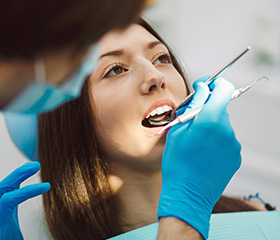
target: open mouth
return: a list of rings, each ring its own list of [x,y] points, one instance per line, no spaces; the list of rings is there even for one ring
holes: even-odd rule
[[[155,109],[151,112],[149,113],[147,117],[145,117],[142,121],[142,125],[145,127],[153,128],[154,127],[164,126],[169,123],[171,113],[173,110],[173,108],[172,107],[168,105],[164,105]]]

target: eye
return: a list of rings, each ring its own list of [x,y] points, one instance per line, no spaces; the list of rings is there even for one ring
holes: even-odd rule
[[[163,54],[159,56],[154,63],[155,64],[166,64],[171,63],[171,57],[167,54]]]
[[[110,66],[109,69],[110,70],[107,70],[104,76],[104,78],[107,78],[121,74],[128,71],[129,70],[122,65],[120,64],[114,64]]]

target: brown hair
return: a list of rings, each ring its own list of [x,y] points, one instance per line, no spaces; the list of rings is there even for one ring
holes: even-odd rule
[[[122,232],[118,215],[118,210],[112,197],[107,176],[106,165],[99,147],[94,126],[95,126],[95,119],[93,113],[94,108],[88,80],[85,83],[80,98],[66,104],[52,112],[40,115],[38,123],[39,143],[39,157],[41,164],[41,175],[42,181],[49,181],[52,187],[49,192],[43,195],[43,201],[46,218],[51,234],[55,240],[70,239],[103,239],[114,236]],[[147,30],[160,40],[163,41],[146,22],[141,20],[140,25],[144,26]],[[173,63],[179,73],[184,74],[172,52],[171,53]]]
[[[1,32],[0,43],[0,59],[12,59],[16,58],[31,59],[43,54],[71,47],[79,50],[87,45],[97,41],[103,34],[114,28],[126,26],[134,20],[143,7],[145,0],[104,0],[100,1],[96,0],[50,0],[46,1],[30,0],[12,0],[10,1],[2,1],[0,9],[0,28]]]
[[[81,97],[62,106],[52,112],[39,116],[38,127],[39,133],[39,157],[41,164],[41,175],[42,181],[47,181],[51,183],[51,188],[49,192],[43,195],[43,201],[46,218],[51,234],[55,240],[66,239],[72,240],[83,239],[104,239],[115,235],[121,232],[118,222],[116,208],[114,204],[107,179],[106,166],[99,151],[94,126],[94,119],[92,115],[92,109],[87,80],[83,89]]]
[[[212,213],[220,213],[233,212],[252,211],[257,211],[257,209],[249,205],[245,202],[239,199],[231,197],[223,196],[222,195],[215,205],[213,209]]]

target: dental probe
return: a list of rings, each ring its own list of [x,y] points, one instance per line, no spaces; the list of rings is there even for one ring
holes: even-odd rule
[[[251,49],[250,48],[248,45],[248,47],[232,60],[224,66],[219,70],[216,72],[203,83],[206,83],[207,85],[211,84],[211,83],[214,79],[220,75],[228,68],[232,65],[239,59],[247,52]],[[194,93],[193,91],[192,93],[188,95],[176,109],[172,111],[170,119],[170,121],[174,120],[175,116],[177,110],[186,105],[192,100]]]
[[[184,123],[192,119],[200,112],[204,105],[201,106],[190,111],[179,116],[174,120],[169,123],[162,128],[157,134],[158,135],[160,134],[169,128],[170,128],[180,123]],[[245,87],[241,87],[241,88],[235,90],[232,95],[231,100],[233,100],[237,98],[244,93],[254,86],[259,80],[264,79],[264,78],[268,80],[268,78],[264,76],[254,81],[252,84]]]

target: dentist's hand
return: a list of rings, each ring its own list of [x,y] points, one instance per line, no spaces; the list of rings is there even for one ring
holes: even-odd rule
[[[165,217],[176,217],[186,222],[198,231],[204,238],[208,238],[210,215],[215,204],[222,194],[225,188],[234,174],[240,166],[241,162],[240,145],[236,138],[230,123],[227,108],[228,102],[230,101],[234,88],[232,84],[222,78],[218,78],[209,86],[213,93],[210,95],[208,86],[199,80],[194,83],[195,94],[193,100],[186,109],[187,111],[205,104],[203,108],[195,118],[187,123],[174,126],[168,133],[162,161],[162,190],[159,203],[158,214],[158,218]]]
[[[23,237],[19,226],[17,206],[28,199],[37,196],[46,192],[50,189],[50,183],[43,183],[35,184],[19,188],[20,184],[25,180],[33,175],[40,170],[40,164],[37,162],[33,162],[31,163],[27,163],[18,168],[11,173],[4,179],[0,183],[0,239],[10,240],[14,240],[23,239]]]

